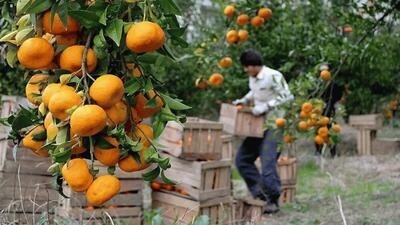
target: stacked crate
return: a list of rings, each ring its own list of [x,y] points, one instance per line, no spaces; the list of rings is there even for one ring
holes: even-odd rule
[[[40,217],[53,218],[54,210],[57,205],[58,193],[51,188],[52,178],[46,169],[52,164],[50,158],[41,158],[36,155],[30,150],[16,146],[12,141],[7,140],[7,138],[10,128],[0,125],[0,209],[3,215],[0,220],[0,224],[36,224],[40,219]],[[4,118],[16,111],[19,105],[28,105],[26,99],[14,96],[1,96],[1,112],[0,117]]]
[[[178,224],[188,224],[196,215],[208,215],[210,219],[210,224],[231,224],[234,219],[233,202],[231,195],[231,167],[232,163],[229,151],[222,153],[223,145],[229,149],[229,137],[223,141],[222,134],[222,124],[217,122],[210,121],[197,118],[188,118],[188,121],[182,125],[175,122],[169,122],[160,138],[160,143],[165,154],[170,158],[172,167],[164,173],[167,177],[178,182],[174,189],[181,190],[180,193],[164,190],[153,191],[152,198],[152,204],[153,208],[162,208],[164,217],[167,223],[171,223],[177,219]]]
[[[288,203],[293,201],[296,193],[297,171],[297,162],[296,158],[282,159],[281,157],[278,161],[277,166],[277,170],[281,180],[281,195],[279,200],[280,204],[283,204]]]

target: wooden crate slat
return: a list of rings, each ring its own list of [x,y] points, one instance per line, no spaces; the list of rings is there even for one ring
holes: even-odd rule
[[[375,130],[381,129],[383,126],[383,124],[384,118],[382,114],[368,114],[366,115],[350,115],[349,120],[349,125],[361,128]]]
[[[94,218],[99,218],[103,217],[104,213],[107,212],[111,217],[116,218],[133,217],[137,217],[142,215],[142,208],[140,207],[119,207],[117,208],[110,208],[92,209],[72,208],[68,209],[60,208],[57,209],[57,215],[58,215],[62,217],[73,218],[81,218],[85,219]]]
[[[141,191],[136,192],[138,193],[133,193],[119,194],[115,196],[104,204],[105,207],[110,206],[114,206],[118,207],[123,206],[142,206],[143,204],[143,195]],[[71,196],[70,201],[70,206],[73,207],[84,207],[88,206],[88,203],[84,194],[80,193],[75,193]]]
[[[283,204],[288,203],[294,201],[295,196],[296,192],[296,186],[294,185],[289,185],[285,186],[282,186],[281,195],[279,201],[280,204]]]
[[[40,200],[36,199],[34,203],[32,200],[24,199],[26,200],[21,200],[15,199],[17,200],[0,200],[0,209],[2,210],[16,212],[23,212],[30,213],[34,212],[36,213],[47,212],[49,207],[50,211],[51,210],[55,208],[58,204],[58,200]]]
[[[232,159],[233,157],[233,136],[228,134],[224,134],[221,136],[222,142],[222,154],[221,158],[224,159]]]
[[[244,224],[248,223],[256,225],[261,225],[262,223],[263,209],[264,204],[265,206],[265,202],[263,201],[258,200],[250,198],[246,198],[244,199],[238,199],[235,204],[235,222],[236,220],[238,224]]]

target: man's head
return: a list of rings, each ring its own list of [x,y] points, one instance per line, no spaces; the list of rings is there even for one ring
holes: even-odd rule
[[[245,72],[250,76],[255,77],[261,70],[263,66],[263,60],[261,54],[257,51],[252,49],[248,49],[242,53],[240,57],[240,61],[241,63],[244,67]]]

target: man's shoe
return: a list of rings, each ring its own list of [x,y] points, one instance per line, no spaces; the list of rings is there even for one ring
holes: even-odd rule
[[[267,202],[264,207],[264,214],[273,214],[279,212],[279,208],[278,204],[274,203]]]

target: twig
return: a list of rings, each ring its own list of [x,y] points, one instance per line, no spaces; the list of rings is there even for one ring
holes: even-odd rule
[[[91,103],[90,97],[88,94],[88,89],[89,89],[86,77],[87,77],[88,73],[87,72],[87,54],[89,46],[91,42],[92,37],[92,33],[89,33],[88,38],[87,38],[83,53],[82,60],[81,71],[82,69],[82,78],[84,83],[85,89],[85,94],[89,103],[90,105]]]
[[[343,222],[344,225],[347,225],[346,219],[343,211],[341,200],[340,195],[337,195],[336,198],[337,198],[339,210],[342,218]]]
[[[21,206],[23,214],[27,223],[29,224],[29,221],[26,214],[24,207],[24,203],[22,193],[21,183],[20,174],[20,167],[21,167],[19,163],[18,168],[17,176],[18,178],[18,185],[20,196],[21,202]]]

